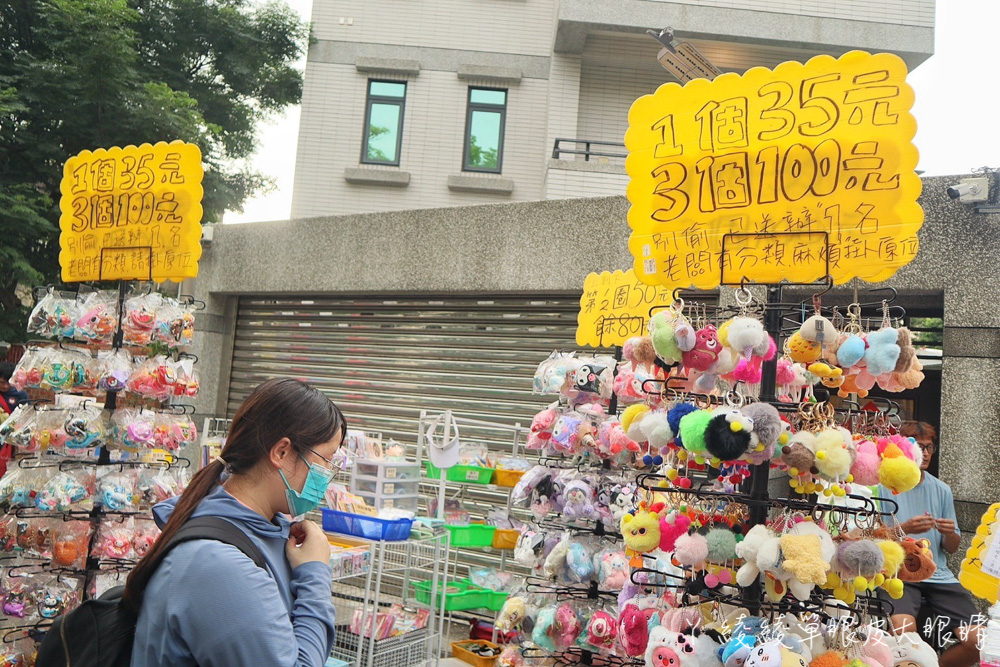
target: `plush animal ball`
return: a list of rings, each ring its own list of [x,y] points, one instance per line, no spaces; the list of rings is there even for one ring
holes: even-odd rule
[[[920,480],[920,470],[918,464],[902,455],[891,457],[884,457],[878,470],[879,482],[895,494],[906,492],[916,487]]]
[[[742,413],[753,421],[753,434],[757,436],[758,441],[766,447],[771,447],[775,446],[784,429],[783,423],[776,408],[768,403],[757,402],[748,404],[741,409]]]
[[[708,553],[707,560],[714,563],[723,563],[732,560],[736,557],[736,548],[737,544],[735,535],[732,531],[726,528],[714,528],[709,530],[705,537],[708,548]]]
[[[834,429],[826,429],[816,434],[814,449],[815,457],[815,465],[821,475],[830,480],[840,480],[846,477],[850,472],[852,461],[851,455],[838,431]]]
[[[696,453],[704,451],[706,447],[705,438],[705,432],[713,417],[712,411],[706,410],[695,410],[681,418],[679,426],[680,443],[687,450]]]
[[[873,442],[866,440],[857,444],[857,456],[850,472],[856,483],[866,486],[873,486],[879,484],[879,468],[881,463],[881,459],[877,450],[877,445]]]
[[[839,569],[842,578],[855,577],[874,578],[876,574],[880,573],[884,566],[884,556],[881,548],[873,540],[860,540],[849,542],[842,542],[838,548],[837,559]]]
[[[810,662],[809,667],[844,667],[849,663],[839,652],[831,650],[815,658]]]
[[[633,367],[633,370],[640,366],[650,368],[655,364],[656,355],[651,338],[646,336],[628,339],[622,349],[623,358],[631,362]]]
[[[681,565],[692,567],[699,565],[705,562],[708,557],[709,551],[709,546],[705,536],[696,533],[681,535],[676,541],[674,551],[674,556]]]
[[[667,413],[661,410],[656,410],[645,413],[642,417],[638,427],[643,433],[645,437],[644,440],[648,442],[651,448],[658,450],[670,444],[673,439],[673,433],[670,428]]]
[[[668,365],[676,364],[681,358],[681,352],[676,343],[674,336],[674,330],[677,320],[676,313],[670,308],[656,312],[650,320],[649,327],[651,334],[651,340],[655,355]]]
[[[669,514],[660,520],[660,549],[665,552],[670,552],[674,551],[676,540],[686,533],[691,524],[691,520],[687,515],[679,514]]]
[[[683,446],[680,428],[681,419],[688,414],[698,409],[694,405],[687,403],[679,403],[667,411],[668,423],[669,427],[675,435],[675,444],[678,446]]]
[[[713,456],[724,461],[735,460],[744,454],[749,448],[751,441],[752,421],[737,409],[721,408],[714,412],[706,427],[704,435],[705,449]]]
[[[918,540],[911,538],[907,538],[899,543],[906,553],[904,561],[897,574],[899,580],[909,583],[923,582],[935,573],[937,567],[927,540]]]
[[[836,358],[838,365],[845,369],[849,368],[857,364],[863,359],[866,349],[866,345],[865,340],[859,335],[855,334],[850,336],[842,342],[837,350]]]
[[[618,637],[627,655],[634,657],[643,656],[646,650],[649,639],[647,616],[634,604],[626,604],[619,617]]]
[[[708,325],[696,332],[696,341],[694,347],[689,351],[682,353],[682,361],[685,368],[703,372],[707,371],[715,364],[719,357],[721,346],[718,340],[715,327]]]
[[[724,343],[739,354],[746,358],[754,354],[757,348],[762,348],[758,355],[762,357],[767,350],[767,334],[762,323],[757,318],[738,316],[731,319],[727,324]]]
[[[817,535],[797,535],[787,534],[780,537],[780,544],[783,556],[782,567],[800,582],[821,585],[827,581],[827,573],[830,568],[829,562],[823,558],[820,540]]]
[[[620,419],[622,427],[629,438],[637,442],[645,442],[644,434],[639,426],[641,422],[641,418],[650,411],[648,406],[641,404],[636,404],[628,406],[623,412]]]
[[[639,510],[635,515],[627,514],[622,517],[620,529],[627,547],[633,552],[638,554],[650,552],[658,548],[660,543],[660,523],[658,514],[654,512]]]
[[[820,315],[813,315],[803,323],[798,332],[805,340],[817,343],[823,346],[829,346],[838,341],[838,333],[830,320]]]
[[[900,544],[892,540],[885,539],[876,541],[883,553],[884,564],[883,565],[883,573],[888,577],[892,577],[896,576],[906,557],[906,552]]]
[[[876,377],[894,371],[902,349],[897,343],[898,337],[898,331],[891,327],[885,327],[877,331],[869,333],[867,338],[868,346],[864,357],[868,373]]]

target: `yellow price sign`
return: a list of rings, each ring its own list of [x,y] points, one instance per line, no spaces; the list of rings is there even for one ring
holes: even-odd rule
[[[682,86],[668,83],[632,104],[626,136],[630,238],[629,245],[638,279],[652,285],[709,289],[725,283],[790,281],[808,283],[830,275],[838,285],[858,276],[871,281],[885,280],[914,258],[924,214],[917,201],[921,188],[913,139],[917,126],[910,112],[914,93],[906,81],[906,65],[898,56],[854,51],[840,57],[818,56],[805,63],[786,62],[771,70],[755,67],[741,76],[730,72],[710,81],[701,78]]]
[[[202,189],[203,170],[198,146],[180,141],[84,151],[66,161],[60,188],[60,262],[63,282],[74,282],[123,279],[128,280],[178,281],[197,276],[201,249]]]
[[[643,335],[646,330],[646,324],[650,318],[650,310],[655,307],[672,305],[673,299],[671,290],[642,283],[637,278],[633,269],[623,272],[619,270],[613,272],[591,273],[585,278],[583,294],[581,298],[576,339],[580,346],[604,347],[622,344],[631,337]]]

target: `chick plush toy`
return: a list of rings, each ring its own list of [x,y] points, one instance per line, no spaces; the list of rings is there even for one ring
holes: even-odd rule
[[[661,534],[659,513],[662,509],[662,504],[655,504],[647,508],[646,502],[641,502],[635,514],[626,514],[621,518],[620,530],[625,542],[627,555],[631,557],[631,564],[635,567],[641,567],[642,562],[641,554],[648,553],[659,548]]]

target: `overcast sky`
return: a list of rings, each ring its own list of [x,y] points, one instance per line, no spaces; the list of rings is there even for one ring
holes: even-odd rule
[[[982,166],[1000,167],[1000,130],[994,123],[1000,112],[1000,87],[996,83],[997,53],[997,28],[1000,24],[1000,0],[937,0],[935,55],[911,72],[908,79],[915,90],[916,99],[913,111],[917,119],[918,129],[915,142],[921,154],[919,168],[927,175],[961,174]],[[287,219],[290,213],[300,109],[295,106],[263,128],[260,137],[260,147],[254,160],[257,169],[275,178],[278,186],[271,193],[248,202],[244,214],[228,213],[225,222],[245,222]],[[307,21],[310,17],[312,0],[287,0]]]

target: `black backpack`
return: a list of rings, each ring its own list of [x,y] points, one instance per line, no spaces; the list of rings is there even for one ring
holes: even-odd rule
[[[130,667],[137,617],[121,603],[124,586],[119,586],[107,591],[99,598],[83,602],[79,607],[55,621],[41,643],[36,661],[36,667]],[[266,569],[263,554],[247,535],[230,521],[216,517],[197,517],[186,522],[163,551],[161,559],[174,547],[183,542],[201,539],[216,540],[236,547],[259,567]]]

